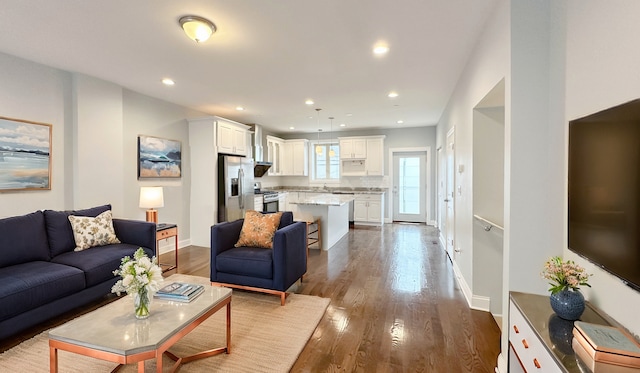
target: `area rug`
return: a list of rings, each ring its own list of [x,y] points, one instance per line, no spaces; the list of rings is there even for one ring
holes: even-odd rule
[[[178,372],[288,372],[293,365],[323,316],[329,303],[329,299],[292,293],[288,298],[285,306],[280,306],[280,297],[234,290],[232,301],[232,323],[231,354],[223,354],[191,362],[181,366]],[[0,372],[49,372],[48,332],[45,331],[0,355]],[[168,350],[178,356],[185,356],[212,348],[224,346],[226,319],[224,309],[212,316],[180,341]],[[59,351],[59,372],[111,372],[118,364],[86,357],[64,351]],[[137,372],[137,365],[133,364],[122,367],[119,372]],[[145,371],[155,371],[155,360],[145,361]],[[165,356],[163,362],[164,371],[169,371],[173,362]]]

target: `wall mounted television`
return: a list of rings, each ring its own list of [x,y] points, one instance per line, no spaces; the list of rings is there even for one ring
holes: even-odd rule
[[[616,276],[635,290],[640,291],[640,99],[639,99],[569,122],[568,193],[568,243],[569,249]]]

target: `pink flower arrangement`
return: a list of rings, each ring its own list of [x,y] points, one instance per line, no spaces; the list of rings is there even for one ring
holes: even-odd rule
[[[588,282],[590,275],[586,273],[585,269],[570,260],[564,262],[560,257],[556,256],[551,258],[547,261],[541,274],[542,278],[551,281],[548,283],[552,286],[548,289],[553,295],[561,291],[570,289],[576,291],[581,286],[591,287]]]

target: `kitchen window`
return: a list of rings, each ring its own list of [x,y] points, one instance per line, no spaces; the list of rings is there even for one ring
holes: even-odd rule
[[[339,143],[312,143],[310,150],[310,158],[312,161],[312,179],[315,181],[338,181],[340,174],[340,160]]]

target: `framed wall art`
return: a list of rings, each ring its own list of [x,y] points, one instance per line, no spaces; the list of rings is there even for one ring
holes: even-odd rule
[[[51,164],[52,124],[41,123],[5,117],[0,116],[0,192],[22,190],[51,190]]]
[[[142,135],[138,137],[138,179],[157,178],[181,178],[181,142],[176,140],[163,139],[163,138]]]

